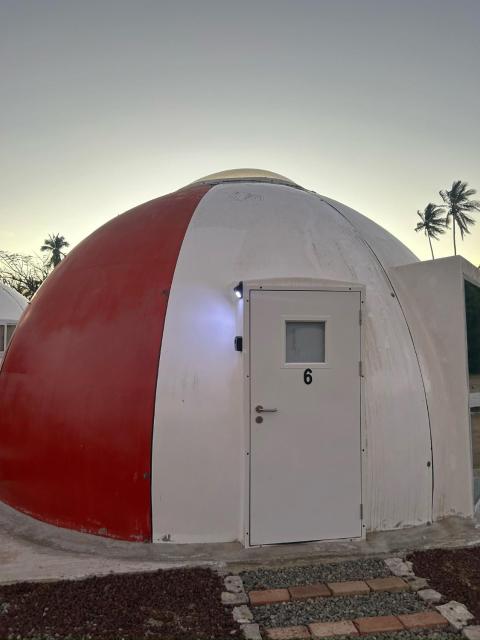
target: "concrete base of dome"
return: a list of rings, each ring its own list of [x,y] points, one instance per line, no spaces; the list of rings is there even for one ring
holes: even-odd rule
[[[447,518],[434,524],[369,534],[365,540],[351,541],[338,541],[277,545],[246,549],[239,543],[177,545],[179,544],[148,544],[118,541],[62,529],[35,520],[0,503],[0,583],[76,579],[93,575],[146,571],[183,566],[211,566],[220,570],[227,566],[231,569],[252,565],[296,564],[351,559],[361,557],[382,557],[401,554],[408,550],[437,547],[456,547],[480,544],[480,521],[455,517]]]

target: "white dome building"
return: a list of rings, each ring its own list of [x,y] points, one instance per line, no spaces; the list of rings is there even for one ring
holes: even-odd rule
[[[12,337],[19,319],[24,310],[28,304],[27,299],[15,290],[7,285],[0,282],[0,363],[2,362],[5,351]]]
[[[191,543],[241,540],[245,545],[362,537],[368,532],[426,523],[453,514],[469,516],[474,512],[464,280],[480,287],[479,271],[460,257],[422,263],[389,232],[345,205],[306,190],[282,176],[252,169],[213,174],[175,193],[144,204],[108,222],[73,250],[45,282],[19,325],[0,376],[1,438],[11,453],[0,456],[0,499],[16,508],[57,525],[123,539]],[[50,313],[54,299],[59,313]]]

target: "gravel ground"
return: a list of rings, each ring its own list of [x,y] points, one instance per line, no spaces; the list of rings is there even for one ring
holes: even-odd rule
[[[51,583],[23,583],[0,587],[0,640],[42,639],[47,640],[79,639],[98,640],[222,640],[241,637],[239,627],[234,623],[231,611],[222,606],[220,596],[223,589],[223,579],[210,569],[180,569],[138,574],[114,575],[71,581],[62,581]]]
[[[323,622],[353,619],[361,617],[405,614],[425,610],[426,606],[414,593],[372,593],[365,596],[323,598],[297,602],[293,601],[281,604],[252,607],[255,622],[267,627],[303,625],[316,621]]]
[[[321,582],[334,582],[365,579],[380,577],[386,577],[391,575],[383,560],[371,559],[362,559],[353,561],[305,566],[296,566],[272,569],[259,569],[243,572],[241,576],[247,591],[258,589],[277,588],[285,588],[290,586],[311,584]]]

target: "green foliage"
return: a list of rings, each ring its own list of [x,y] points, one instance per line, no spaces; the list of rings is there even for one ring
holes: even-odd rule
[[[51,255],[45,258],[36,255],[32,256],[0,250],[0,280],[13,288],[30,300],[55,266],[57,266],[65,256],[65,253],[61,250],[70,245],[61,234],[50,234],[41,247],[41,252],[47,252]]]
[[[451,188],[439,192],[445,206],[439,206],[433,203],[429,203],[422,212],[416,211],[421,220],[415,228],[415,232],[423,230],[428,238],[433,260],[434,256],[431,239],[439,239],[439,235],[445,233],[445,227],[449,228],[451,222],[453,229],[453,239],[454,255],[457,255],[456,240],[456,226],[460,231],[462,240],[464,239],[464,235],[470,233],[470,227],[474,225],[476,221],[470,214],[480,211],[480,201],[471,199],[476,193],[475,189],[468,188],[468,183],[458,180],[453,182]]]
[[[30,300],[51,271],[51,266],[50,261],[43,260],[38,256],[32,256],[8,252],[0,250],[0,280],[11,287],[16,290]]]
[[[428,239],[432,255],[432,259],[434,259],[434,255],[431,240],[432,238],[438,240],[441,234],[445,233],[446,220],[443,216],[445,212],[444,208],[436,205],[433,203],[429,203],[425,208],[423,212],[417,210],[417,214],[420,218],[422,220],[416,224],[415,231],[421,231],[423,230]]]
[[[440,191],[439,193],[443,200],[447,208],[447,214],[446,221],[448,226],[452,221],[453,231],[454,254],[456,255],[456,225],[460,230],[462,241],[465,234],[470,232],[469,227],[475,225],[475,219],[468,214],[480,211],[480,201],[470,199],[476,194],[476,189],[468,189],[468,183],[458,180],[453,182],[450,189]]]
[[[45,251],[51,254],[49,260],[52,267],[57,266],[65,256],[65,253],[61,250],[69,246],[69,245],[64,236],[57,234],[50,234],[47,239],[44,240],[44,243],[40,249],[43,253]]]

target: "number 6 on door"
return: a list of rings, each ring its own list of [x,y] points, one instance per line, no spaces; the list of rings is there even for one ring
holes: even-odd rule
[[[312,373],[312,369],[308,368],[304,371],[304,376],[303,376],[305,384],[309,385],[311,384],[313,380]]]

